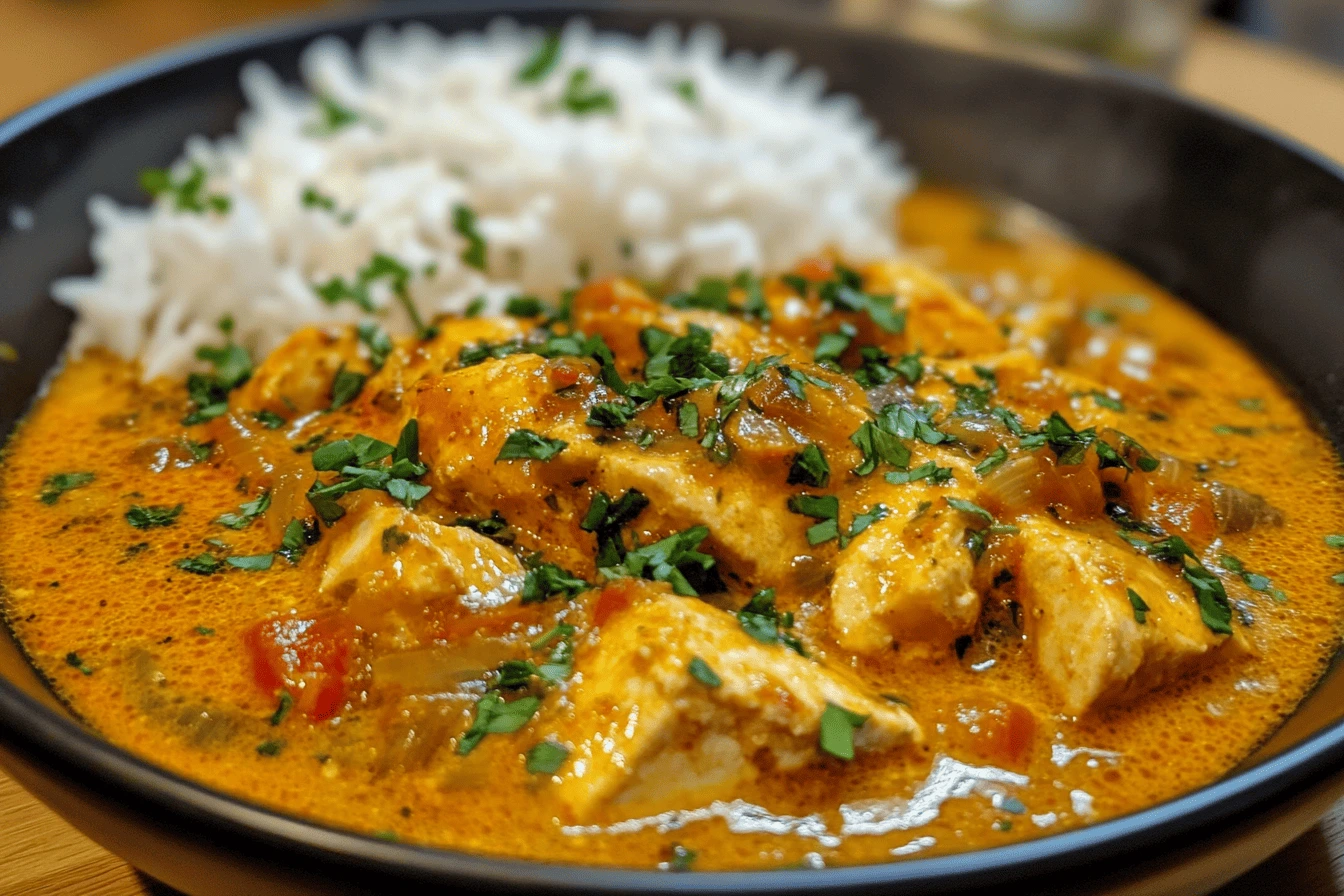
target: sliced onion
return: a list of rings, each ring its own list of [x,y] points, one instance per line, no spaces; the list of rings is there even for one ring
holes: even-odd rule
[[[1243,532],[1259,525],[1282,525],[1284,517],[1282,512],[1260,496],[1231,485],[1215,481],[1207,484],[1213,499],[1213,504],[1219,532],[1228,533]]]
[[[430,647],[389,654],[374,659],[371,664],[374,687],[395,687],[407,693],[420,694],[446,693],[456,691],[463,682],[479,679],[488,671],[515,655],[516,651],[503,641],[495,639],[472,639],[459,645]]]
[[[1046,475],[1043,464],[1037,455],[1029,453],[1012,457],[988,475],[982,484],[982,495],[991,510],[998,511],[1008,510],[1015,513],[1039,509],[1045,502]]]

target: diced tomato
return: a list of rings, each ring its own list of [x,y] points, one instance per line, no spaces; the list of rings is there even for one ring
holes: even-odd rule
[[[518,624],[536,620],[539,614],[533,607],[512,606],[492,611],[451,618],[439,622],[434,630],[436,636],[452,644],[457,643],[475,635],[490,636],[497,636],[505,634],[514,629]]]
[[[265,619],[248,630],[243,637],[252,661],[254,678],[259,688],[271,696],[285,689],[293,696],[296,708],[310,718],[320,720],[330,718],[338,713],[345,702],[351,649],[355,634],[353,625],[344,614],[334,613],[311,618],[288,615]]]
[[[633,579],[621,579],[607,585],[599,594],[593,606],[592,617],[594,625],[602,626],[613,616],[629,607],[635,600],[637,591],[641,586]]]
[[[823,258],[806,259],[799,263],[795,269],[798,275],[812,281],[823,281],[828,280],[834,275],[834,265],[831,260]]]
[[[983,702],[957,704],[946,730],[949,740],[959,749],[1001,767],[1023,767],[1028,760],[1038,724],[1034,713],[1028,708],[1012,701],[991,698]]]

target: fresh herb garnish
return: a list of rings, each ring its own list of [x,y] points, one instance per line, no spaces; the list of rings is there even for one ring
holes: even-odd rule
[[[412,418],[402,427],[396,447],[364,435],[325,444],[313,451],[313,466],[316,471],[340,471],[337,478],[325,484],[319,480],[308,489],[307,496],[318,516],[329,525],[340,519],[346,513],[336,499],[350,492],[362,489],[383,490],[410,510],[430,492],[430,486],[418,482],[428,469],[419,459],[418,421]],[[391,464],[383,464],[390,456]]]
[[[268,757],[275,757],[284,749],[285,741],[281,739],[269,739],[259,744],[256,748],[256,752],[260,755]]]
[[[125,512],[125,519],[133,527],[139,529],[162,527],[173,525],[184,508],[184,504],[178,504],[174,506],[148,505],[133,505]]]
[[[468,243],[459,256],[463,263],[480,271],[485,271],[487,262],[487,248],[486,241],[477,228],[477,217],[475,212],[467,206],[459,204],[453,208],[453,230]]]
[[[356,332],[359,340],[368,350],[370,355],[370,363],[375,371],[381,370],[393,349],[393,344],[389,335],[376,324],[369,322],[358,324]]]
[[[273,564],[274,553],[266,553],[257,555],[229,556],[225,558],[225,562],[232,567],[248,571],[265,571],[270,569]]]
[[[189,374],[186,382],[187,390],[194,409],[181,420],[184,425],[193,425],[205,422],[227,412],[228,394],[248,380],[252,373],[252,360],[248,351],[232,342],[221,347],[201,346],[196,351],[197,359],[208,362],[214,367],[211,375],[196,373]]]
[[[269,722],[272,727],[278,727],[290,713],[294,703],[293,698],[287,690],[282,690],[279,695],[277,707],[271,716]]]
[[[1185,541],[1177,535],[1149,542],[1127,531],[1120,531],[1120,537],[1151,558],[1160,562],[1180,564],[1182,576],[1191,586],[1200,609],[1202,622],[1214,633],[1232,635],[1231,622],[1232,614],[1231,605],[1220,579],[1201,563]]]
[[[787,484],[801,484],[812,487],[824,488],[830,479],[830,467],[820,447],[814,443],[810,443],[793,458],[787,478]]]
[[[187,572],[202,575],[211,575],[218,571],[222,564],[218,558],[208,552],[204,552],[194,557],[184,558],[175,561],[175,566]]]
[[[597,552],[595,564],[598,568],[615,567],[622,563],[627,553],[621,530],[638,516],[650,503],[648,498],[636,489],[628,489],[619,499],[613,500],[606,492],[600,491],[594,495],[588,510],[580,524],[581,529],[596,534]]]
[[[559,102],[561,107],[575,116],[582,116],[590,114],[615,114],[617,106],[615,97],[609,90],[597,86],[593,81],[591,71],[586,67],[581,67],[572,71],[569,76]]]
[[[714,689],[720,687],[723,683],[721,678],[702,657],[696,656],[691,659],[687,668],[690,675],[699,682],[709,688]]]
[[[198,163],[192,163],[186,177],[179,180],[174,178],[169,170],[149,168],[141,170],[139,178],[140,187],[155,198],[168,197],[176,211],[203,214],[208,211],[224,214],[230,210],[231,201],[228,196],[221,194],[203,194],[208,172]]]
[[[525,768],[528,773],[535,774],[552,775],[562,766],[569,755],[569,749],[558,743],[551,741],[541,741],[527,751]]]
[[[510,702],[494,691],[490,691],[481,697],[476,706],[475,716],[471,725],[458,742],[456,750],[458,755],[467,755],[489,734],[513,733],[524,727],[540,708],[541,700],[538,696],[524,696]]]
[[[666,582],[671,585],[675,594],[690,596],[721,591],[724,585],[718,575],[714,558],[696,549],[709,534],[708,527],[696,526],[650,544],[628,551],[621,564],[599,567],[599,572],[607,578],[614,579],[623,576]]]
[[[699,102],[698,89],[695,81],[688,78],[683,78],[670,83],[669,86],[681,99],[691,106],[697,106]]]
[[[891,471],[885,474],[885,480],[889,483],[898,485],[927,479],[934,484],[944,483],[954,478],[954,472],[952,468],[938,466],[935,461],[929,461],[908,470]]]
[[[1284,591],[1273,586],[1271,579],[1264,575],[1247,570],[1242,562],[1235,556],[1228,554],[1222,554],[1219,559],[1219,563],[1228,571],[1240,577],[1247,586],[1255,591],[1269,595],[1277,602],[1285,602],[1287,597]]]
[[[891,295],[875,295],[864,292],[862,286],[862,278],[857,272],[836,264],[834,278],[821,284],[819,294],[822,300],[830,303],[834,308],[845,311],[866,313],[876,326],[891,334],[903,334],[905,327],[905,312],[894,308],[895,297]]]
[[[263,513],[269,508],[271,501],[270,491],[261,493],[257,498],[241,504],[238,513],[226,512],[213,521],[228,528],[237,530],[245,528],[257,517]]]
[[[560,58],[561,40],[559,33],[554,31],[548,31],[532,54],[514,76],[518,82],[533,84],[540,83],[554,70]]]
[[[699,853],[675,842],[671,847],[670,856],[668,863],[668,871],[682,873],[691,871]]]
[[[979,476],[983,477],[995,469],[1007,460],[1008,454],[1006,446],[1000,445],[979,463],[974,466],[973,471]]]
[[[861,727],[867,721],[868,716],[852,712],[837,705],[828,702],[820,718],[819,744],[822,751],[842,760],[851,761],[855,756],[853,737],[854,731]]]
[[[570,598],[591,587],[587,582],[555,564],[546,563],[532,567],[526,574],[520,596],[520,603],[525,604],[544,601],[558,592]]]
[[[96,475],[91,472],[75,472],[71,473],[58,473],[48,476],[44,481],[38,499],[43,503],[49,505],[55,504],[63,494],[71,490],[83,487],[94,481]]]
[[[1146,616],[1150,609],[1141,596],[1133,588],[1127,588],[1127,594],[1132,607],[1135,620],[1138,624],[1146,624]]]
[[[88,676],[93,674],[92,668],[87,665],[77,653],[72,651],[66,654],[65,659],[66,664],[76,669],[83,675]]]
[[[543,461],[548,461],[564,450],[568,443],[562,440],[546,438],[529,429],[519,429],[510,433],[506,438],[495,460],[529,459]]]
[[[800,640],[789,632],[793,625],[793,613],[779,611],[775,605],[776,595],[774,588],[767,588],[756,592],[751,596],[747,604],[736,613],[741,629],[756,640],[764,644],[782,644],[803,656],[807,655]]]
[[[365,374],[349,370],[342,364],[338,369],[333,379],[331,390],[331,399],[330,410],[335,410],[345,405],[357,397],[362,390],[367,378]]]

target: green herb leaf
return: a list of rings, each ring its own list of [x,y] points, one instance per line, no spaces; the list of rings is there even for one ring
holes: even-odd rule
[[[330,410],[335,410],[348,403],[359,395],[367,379],[366,375],[358,372],[349,370],[342,364],[338,369],[332,382]]]
[[[275,757],[285,748],[285,741],[280,739],[269,739],[259,744],[256,748],[256,752],[260,755],[268,757]]]
[[[520,603],[525,604],[543,601],[560,592],[567,597],[573,597],[589,588],[588,583],[556,565],[547,563],[536,566],[527,572],[520,596]]]
[[[570,73],[560,100],[560,106],[573,115],[580,116],[591,114],[615,114],[617,106],[614,95],[609,91],[593,83],[591,71],[586,67],[580,67]]]
[[[979,476],[983,477],[995,469],[1007,460],[1008,454],[1006,446],[1000,445],[972,469]]]
[[[819,744],[822,751],[842,760],[851,761],[854,757],[853,733],[867,721],[868,716],[855,713],[828,702],[820,718]]]
[[[774,588],[768,588],[757,591],[753,594],[746,605],[739,610],[736,615],[742,629],[757,641],[766,644],[782,644],[803,656],[807,655],[800,640],[787,632],[793,625],[793,617],[791,613],[781,613],[775,605],[776,595]]]
[[[269,570],[273,564],[274,556],[273,552],[258,555],[242,556],[230,556],[225,559],[230,566],[240,569],[250,571],[262,571]]]
[[[279,695],[277,708],[268,721],[272,727],[278,727],[289,714],[293,706],[294,702],[292,697],[288,691],[284,690]]]
[[[487,692],[477,703],[475,716],[471,725],[458,742],[456,751],[458,755],[467,755],[489,734],[514,733],[526,725],[539,709],[541,701],[537,696],[525,696],[508,703],[497,692]]]
[[[462,262],[468,266],[485,272],[487,261],[487,248],[486,241],[477,228],[477,214],[467,206],[459,204],[453,208],[453,230],[468,242],[460,256]]]
[[[71,473],[58,473],[48,476],[44,481],[38,499],[44,504],[53,505],[68,491],[86,486],[95,480],[95,474],[91,472],[75,472]]]
[[[526,772],[533,774],[553,775],[563,765],[569,754],[569,749],[558,743],[551,741],[541,741],[528,750],[526,757]]]
[[[76,652],[68,652],[65,657],[66,664],[76,669],[83,675],[88,676],[93,674],[92,668],[88,666]]]
[[[495,460],[529,459],[548,461],[557,455],[567,447],[567,441],[546,438],[531,430],[520,429],[512,432],[507,436]]]
[[[718,575],[714,558],[695,549],[710,533],[705,526],[695,526],[645,546],[629,551],[619,565],[599,567],[599,572],[611,579],[627,576],[670,583],[675,594],[690,596],[721,591],[724,585]]]
[[[1133,588],[1127,588],[1127,594],[1132,607],[1135,620],[1139,624],[1146,624],[1146,616],[1150,609],[1141,596]]]
[[[709,666],[707,662],[698,656],[692,658],[687,667],[689,674],[699,682],[707,687],[712,689],[720,687],[723,683],[719,675]]]
[[[983,521],[985,525],[991,525],[995,522],[993,515],[986,509],[970,501],[953,497],[946,497],[946,501],[949,506],[976,519]]]
[[[536,84],[544,80],[555,68],[560,58],[561,40],[558,32],[548,31],[532,54],[516,74],[516,80],[522,83]]]
[[[830,467],[820,447],[814,443],[810,443],[794,457],[787,478],[787,484],[800,484],[824,489],[830,479]]]
[[[505,313],[511,316],[525,318],[538,317],[545,313],[546,309],[542,302],[534,296],[522,295],[515,295],[506,300]]]
[[[178,504],[172,507],[156,505],[147,506],[137,505],[132,505],[125,514],[126,521],[134,528],[142,529],[171,526],[184,509],[184,504]]]
[[[154,198],[164,197],[169,198],[175,211],[201,214],[212,211],[222,214],[230,210],[231,200],[224,194],[203,194],[208,172],[198,163],[192,163],[186,176],[180,180],[174,178],[168,169],[144,169],[140,172],[139,181],[142,188]]]
[[[675,842],[671,847],[670,858],[668,862],[668,871],[682,873],[691,871],[699,853]]]
[[[210,553],[206,552],[190,558],[182,558],[174,562],[175,566],[187,572],[202,575],[210,575],[218,571],[222,565],[220,560]]]
[[[368,350],[370,354],[370,363],[375,371],[381,370],[394,347],[389,335],[376,324],[370,322],[358,324],[356,332],[359,340]]]
[[[216,518],[214,522],[231,529],[238,530],[245,528],[257,517],[263,513],[269,508],[271,501],[270,491],[261,493],[257,498],[241,504],[238,513],[225,513]]]
[[[939,466],[933,461],[929,461],[905,471],[894,471],[886,473],[884,478],[889,483],[899,485],[926,479],[935,484],[939,484],[949,481],[954,478],[954,469]]]

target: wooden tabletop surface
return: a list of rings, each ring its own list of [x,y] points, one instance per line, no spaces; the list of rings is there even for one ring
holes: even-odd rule
[[[317,0],[0,0],[0,119],[76,81],[151,50],[206,32],[280,13],[321,5]],[[1344,72],[1211,25],[1196,30],[1188,55],[1173,80],[1186,92],[1283,132],[1344,164]],[[143,877],[87,839],[0,773],[0,896],[172,896],[171,891]],[[1278,855],[1221,891],[1219,896],[1260,896],[1283,893],[1298,896],[1344,896],[1344,801],[1320,823]]]

